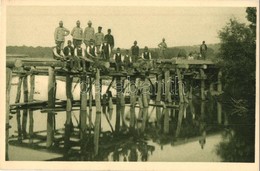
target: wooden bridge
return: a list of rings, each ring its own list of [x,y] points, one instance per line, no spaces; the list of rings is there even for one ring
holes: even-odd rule
[[[91,115],[93,106],[96,106],[96,115],[94,124],[94,154],[98,155],[100,132],[101,108],[103,104],[112,110],[115,103],[117,108],[129,104],[134,109],[137,105],[147,113],[148,106],[157,106],[156,114],[160,115],[160,108],[165,108],[167,110],[171,108],[177,108],[180,104],[187,103],[192,98],[193,88],[193,82],[199,83],[200,87],[200,98],[205,101],[207,93],[213,96],[222,94],[221,71],[212,61],[206,60],[165,59],[150,61],[145,61],[141,60],[133,64],[133,67],[125,70],[117,71],[114,68],[115,63],[96,60],[90,62],[94,69],[90,71],[82,72],[72,72],[65,70],[67,63],[50,59],[28,58],[21,56],[8,56],[6,60],[6,158],[8,161],[8,147],[9,129],[12,125],[9,125],[10,114],[16,114],[17,118],[18,134],[18,139],[21,140],[29,137],[31,144],[34,135],[33,128],[33,114],[34,110],[40,110],[47,114],[47,127],[46,148],[52,147],[55,140],[55,113],[61,111],[66,111],[66,117],[64,141],[64,150],[69,149],[70,139],[71,134],[70,130],[72,121],[72,112],[76,107],[80,107],[80,140],[86,138],[84,135],[87,130],[86,121],[92,122]],[[48,101],[34,101],[35,85],[35,77],[41,75],[48,76]],[[56,82],[57,76],[66,82],[66,87],[64,91],[68,100],[61,101],[56,99]],[[17,92],[14,105],[9,103],[10,99],[11,81],[16,76],[20,78],[17,86]],[[80,100],[73,100],[72,86],[73,78],[78,78],[80,85]],[[120,128],[120,112],[117,112],[115,130],[111,127],[112,131],[117,132]],[[102,80],[109,80],[110,82],[104,94],[102,94]],[[116,81],[116,97],[112,97],[110,90],[113,85]],[[135,126],[136,118],[131,113],[130,120],[130,128]],[[28,112],[29,114],[29,134],[27,135],[26,127]],[[24,101],[20,103],[21,89],[23,85],[23,91]],[[129,89],[129,96],[124,96],[127,86]],[[20,110],[23,110],[23,118],[21,124],[20,117],[21,117]],[[170,129],[165,126],[164,130],[165,134]],[[95,85],[95,95],[92,94],[92,89]],[[30,89],[28,91],[28,76],[29,77]],[[127,78],[129,84],[124,84]],[[150,103],[151,98],[155,103]],[[89,109],[89,115],[86,114]],[[82,149],[86,147],[81,145]]]

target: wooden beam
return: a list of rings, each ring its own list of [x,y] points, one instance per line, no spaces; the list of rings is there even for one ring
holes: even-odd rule
[[[16,110],[17,116],[16,114],[17,123],[18,137],[18,141],[20,141],[21,143],[22,139],[22,135],[21,120],[21,114],[20,109],[18,109]],[[15,103],[19,103],[20,102],[21,94],[21,90],[23,79],[24,78],[20,76],[19,79],[17,87],[17,91]]]
[[[29,109],[29,138],[30,138],[29,142],[32,143],[33,143],[33,131],[34,123],[33,114],[33,110],[31,109]],[[33,75],[30,75],[30,86],[29,97],[28,101],[31,102],[33,102],[35,90],[35,75],[31,74]]]
[[[12,70],[10,68],[6,68],[6,109],[5,124],[6,124],[5,129],[5,135],[6,133],[5,142],[5,160],[9,160],[8,143],[9,143],[8,138],[9,140],[9,111],[10,95],[11,88],[12,76]]]
[[[81,102],[80,109],[80,121],[81,135],[81,139],[83,138],[83,134],[85,134],[86,125],[87,111],[87,94],[86,87],[87,89],[86,84],[86,75],[82,75],[81,77],[81,81],[80,85],[81,83],[80,98]]]
[[[203,100],[207,99],[205,97],[205,80],[204,79],[201,79],[201,99]],[[206,77],[205,76],[204,70],[202,69],[200,69],[200,74],[202,78]]]
[[[156,100],[156,104],[155,102],[156,106],[156,113],[157,123],[158,127],[160,125],[161,111],[161,107],[158,106],[161,105],[161,101],[162,87],[162,75],[160,75],[162,74],[158,75],[157,80],[157,89]]]
[[[178,83],[179,89],[179,93],[180,103],[184,103],[183,91],[183,87],[182,76],[180,70],[181,69],[177,69]]]
[[[23,108],[22,124],[22,130],[23,138],[26,139],[27,137],[27,132],[26,130],[27,126],[28,114],[28,110],[26,107],[24,110]],[[27,103],[28,101],[28,76],[24,76],[23,83],[23,93],[24,103]]]
[[[96,117],[95,121],[94,138],[94,154],[97,155],[99,150],[99,138],[101,122],[101,103],[100,98],[101,100],[100,89],[100,71],[98,68],[96,71],[95,92],[95,96],[96,106]]]
[[[53,67],[49,67],[48,73],[49,71],[48,86],[48,107],[50,108],[54,108],[55,106],[55,78],[54,69]],[[51,147],[53,145],[54,135],[54,113],[53,111],[49,111],[47,117],[47,140],[46,144],[47,148]]]
[[[72,87],[73,77],[72,77],[68,74],[67,73],[66,80],[66,95],[67,99],[66,108],[66,118],[65,127],[64,144],[64,153],[66,157],[68,151],[70,147],[70,141],[72,121],[71,117],[72,109]]]

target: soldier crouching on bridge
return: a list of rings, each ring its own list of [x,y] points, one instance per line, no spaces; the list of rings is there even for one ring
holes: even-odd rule
[[[77,60],[78,67],[78,71],[82,71],[82,68],[83,66],[83,71],[86,71],[85,60],[83,60],[83,58],[85,55],[85,50],[81,47],[81,43],[79,44],[78,44],[74,51],[74,58],[76,62]],[[80,65],[80,61],[82,63],[82,67]]]
[[[87,46],[86,51],[86,56],[91,59],[94,59],[98,56],[97,51],[97,47],[95,45],[95,41],[92,39],[91,38],[89,42],[90,44],[91,45]],[[93,67],[92,66],[90,63],[84,63],[88,65],[86,66],[89,67],[89,70],[92,70]]]
[[[118,71],[122,71],[122,66],[123,62],[122,64],[123,59],[122,61],[122,55],[119,47],[118,47],[116,52],[113,57],[113,58],[115,62],[115,70]]]
[[[151,66],[152,68],[152,62],[151,53],[149,51],[147,46],[145,46],[144,51],[141,56],[145,63],[144,67],[146,68],[143,68],[147,71],[150,70]]]
[[[73,48],[71,40],[68,40],[68,45],[64,48],[63,52],[65,56],[69,63],[69,68],[71,71],[72,72],[76,72],[76,69],[77,71],[80,67],[80,62],[78,58],[74,56],[74,46]]]
[[[126,53],[123,60],[123,64],[126,70],[130,69],[132,66],[132,58],[129,54],[129,50],[126,50]]]
[[[63,62],[67,61],[66,60],[65,56],[62,49],[61,50],[60,44],[57,44],[53,49],[53,58],[57,60],[59,60]],[[62,68],[66,71],[68,71],[67,68]]]

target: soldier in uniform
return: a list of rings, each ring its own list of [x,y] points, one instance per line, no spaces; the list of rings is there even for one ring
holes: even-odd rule
[[[139,47],[137,45],[137,41],[134,41],[134,45],[131,47],[132,57],[132,61],[135,62],[138,60],[139,54]]]
[[[81,46],[81,44],[78,44],[74,51],[74,56],[76,59],[77,62],[78,60],[78,66],[79,66],[78,70],[81,71],[82,71],[82,68],[83,67],[83,71],[86,71],[85,59],[84,61],[83,57],[85,57],[85,51]],[[80,62],[81,63],[81,67],[82,66],[81,68],[80,66]]]
[[[60,46],[60,44],[57,44],[53,49],[53,57],[54,59],[64,61],[65,60],[63,51]]]
[[[97,48],[97,53],[99,53],[100,47],[104,40],[104,34],[102,32],[102,28],[100,25],[98,28],[98,31],[95,35],[95,44]]]
[[[167,47],[167,45],[165,41],[165,38],[163,38],[161,43],[158,44],[158,46],[160,49],[160,55],[163,60],[166,56],[166,52],[165,54]]]
[[[86,46],[86,48],[90,45],[90,41],[91,39],[95,39],[95,31],[93,27],[92,26],[92,22],[90,21],[88,21],[88,27],[85,28],[84,33],[84,42]]]
[[[116,52],[113,57],[113,58],[115,62],[116,68],[115,67],[116,71],[121,71],[122,69],[122,64],[123,58],[122,60],[123,57],[121,53],[121,51],[119,47],[118,47]]]
[[[62,50],[64,46],[65,36],[68,36],[70,32],[69,30],[64,27],[63,26],[63,21],[60,21],[59,23],[59,27],[56,28],[54,34],[55,43],[59,45]]]
[[[207,44],[206,46],[205,41],[203,41],[201,46],[200,47],[200,53],[203,60],[207,59],[206,58],[207,48]]]
[[[109,62],[111,52],[111,48],[110,43],[109,45],[106,38],[102,44],[101,44],[100,48],[101,58],[104,59],[104,60]]]
[[[81,45],[83,37],[83,30],[80,26],[80,22],[79,19],[76,23],[76,28],[75,26],[71,32],[71,34],[73,38],[73,43],[74,47],[78,47],[79,43]]]
[[[128,69],[132,66],[132,58],[129,54],[129,50],[126,50],[126,53],[124,57],[123,62],[125,68]]]

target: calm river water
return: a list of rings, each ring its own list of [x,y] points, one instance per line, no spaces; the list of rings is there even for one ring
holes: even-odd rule
[[[143,120],[144,114],[143,109],[136,107],[134,111],[137,122],[135,128],[130,131],[129,126],[131,112],[130,106],[127,104],[124,110],[123,121],[119,132],[114,137],[111,129],[115,130],[116,118],[116,105],[112,111],[103,110],[101,117],[101,131],[99,155],[93,158],[93,143],[87,143],[87,150],[83,156],[79,151],[80,147],[76,146],[71,148],[70,154],[66,158],[61,154],[49,152],[48,153],[26,148],[10,146],[10,160],[74,160],[121,161],[180,161],[187,162],[191,161],[210,162],[218,162],[223,160],[217,154],[217,149],[220,143],[224,141],[223,137],[227,136],[227,131],[232,137],[232,130],[228,130],[229,120],[224,110],[219,111],[217,102],[215,98],[202,102],[195,95],[190,103],[182,105],[178,108],[169,110],[169,117],[165,118],[164,114],[165,110],[161,108],[149,107],[147,114],[148,122],[144,123]],[[43,76],[36,76],[36,83],[34,99],[41,100],[47,100],[47,88],[48,78]],[[34,132],[46,130],[47,122],[47,114],[38,110],[34,112]],[[64,125],[66,117],[66,112],[58,112],[56,116],[56,128],[61,133],[60,138],[64,132]],[[64,82],[57,80],[57,99],[66,100],[65,86]],[[11,140],[16,140],[17,132],[16,114],[10,121],[11,127],[10,132]],[[73,111],[72,122],[76,127],[79,119],[79,110]],[[14,103],[17,85],[13,85],[11,92],[11,104]],[[73,92],[75,101],[80,98],[80,91],[78,85]],[[92,114],[93,116],[92,121],[95,122],[95,108],[93,108]],[[162,114],[159,118],[156,114],[156,110],[160,110]],[[77,142],[78,138],[72,137],[71,140]],[[14,78],[12,83],[17,83],[18,79]],[[38,144],[39,145],[45,146],[45,142]],[[46,135],[46,132],[42,132],[41,135]],[[115,95],[114,89],[111,94]],[[60,148],[64,147],[61,143]],[[92,142],[90,137],[86,142],[90,140]],[[113,128],[109,125],[109,121]],[[22,96],[21,101],[24,101]],[[22,140],[26,142],[29,140]]]

